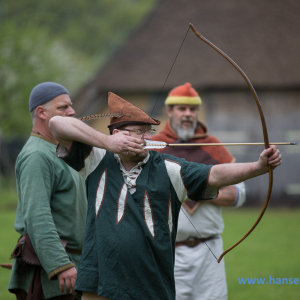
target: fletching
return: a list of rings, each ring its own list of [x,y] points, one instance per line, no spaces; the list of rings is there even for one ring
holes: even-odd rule
[[[146,144],[145,145],[144,149],[162,149],[166,147],[167,145],[167,143],[158,141],[153,141],[145,139]]]
[[[117,117],[117,118],[125,116],[125,114],[121,113],[105,113],[101,114],[95,114],[79,118],[78,119],[82,121],[88,121],[90,120],[103,118],[110,117]]]

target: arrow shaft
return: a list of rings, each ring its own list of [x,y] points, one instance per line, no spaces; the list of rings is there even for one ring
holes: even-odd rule
[[[146,142],[145,145],[147,149],[151,149],[155,148],[157,149],[161,148],[161,149],[166,147],[167,146],[174,146],[172,147],[179,146],[235,146],[254,145],[266,145],[263,143],[183,143],[165,144],[167,143],[157,141],[157,143],[154,141],[148,141],[150,142]],[[297,145],[297,143],[293,142],[278,142],[274,143],[270,143],[270,145]]]
[[[177,144],[167,144],[167,146],[230,146],[247,145],[266,145],[263,143],[185,143],[181,143]],[[271,142],[268,144],[273,145],[295,145],[298,143],[284,142],[279,142],[273,143]],[[155,144],[152,145],[155,146]]]

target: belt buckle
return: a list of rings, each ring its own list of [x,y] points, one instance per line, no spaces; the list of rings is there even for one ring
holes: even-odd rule
[[[195,238],[191,237],[189,237],[186,241],[186,245],[189,247],[194,247],[195,245]]]

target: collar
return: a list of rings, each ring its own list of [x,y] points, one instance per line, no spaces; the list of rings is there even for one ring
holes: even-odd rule
[[[130,170],[129,172],[133,172],[132,171],[137,169],[143,165],[147,163],[150,157],[150,151],[147,156],[142,161],[138,162],[138,164]],[[128,172],[128,171],[125,170],[125,168],[122,163],[120,158],[118,154],[114,154],[114,157],[117,161],[120,166],[121,170],[124,170],[126,171],[125,172]]]
[[[32,136],[34,136],[42,139],[46,141],[55,145],[56,147],[57,145],[57,143],[52,140],[51,140],[46,137],[42,135],[38,132],[33,132],[32,130],[31,135]]]

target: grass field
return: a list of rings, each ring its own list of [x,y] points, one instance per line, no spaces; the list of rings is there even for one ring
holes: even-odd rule
[[[300,211],[299,209],[288,210],[284,209],[268,209],[258,226],[242,243],[225,256],[229,294],[229,299],[237,300],[256,299],[272,300],[279,299],[292,300],[300,298],[300,284],[238,284],[238,278],[267,278],[268,282],[270,277],[275,278],[300,278],[299,241]],[[241,209],[237,210],[224,210],[223,214],[226,226],[223,236],[225,247],[226,249],[239,240],[250,228],[259,214],[259,210],[250,210]]]
[[[273,278],[300,278],[299,239],[300,217],[300,209],[286,210],[288,209],[268,209],[264,217],[252,234],[236,248],[230,252],[225,257],[229,295],[229,300],[257,299],[269,300],[292,300],[299,299],[300,295],[300,284],[238,284],[238,278],[267,278],[268,281],[270,276]],[[239,209],[237,210],[224,210],[223,214],[226,226],[223,236],[224,240],[224,246],[228,248],[240,239],[252,225],[256,219],[259,213],[259,209]],[[12,210],[13,204],[11,200],[10,203],[1,201],[0,208],[0,235],[1,239],[0,248],[0,262],[5,263],[10,262],[8,258],[16,242],[18,235],[13,228],[13,224],[16,210]],[[10,270],[0,269],[0,300],[6,300],[15,299],[7,290],[10,274]]]
[[[19,236],[14,230],[13,226],[15,215],[15,211],[2,211],[1,209],[0,216],[0,236],[1,240],[0,247],[0,263],[10,263],[9,257],[14,247]],[[10,275],[10,270],[0,268],[0,300],[6,300],[15,299],[15,297],[7,291],[7,288]]]

